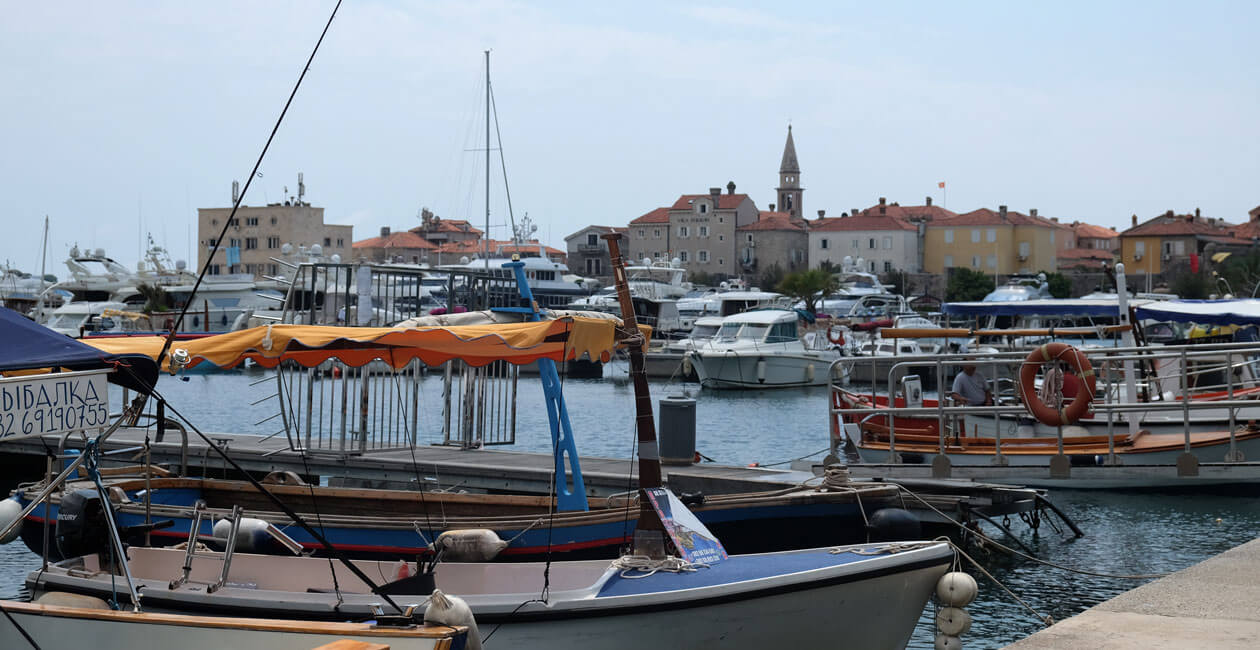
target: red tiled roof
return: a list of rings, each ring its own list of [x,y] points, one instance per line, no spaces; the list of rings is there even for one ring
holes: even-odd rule
[[[803,231],[807,230],[802,220],[793,219],[789,213],[761,211],[757,221],[738,227],[737,231]]]
[[[1022,225],[1046,227],[1057,227],[1061,225],[1043,217],[1033,217],[1014,211],[1008,210],[1004,219],[1001,213],[985,208],[981,208],[973,211],[934,221],[932,225],[944,227],[967,226],[983,226]]]
[[[1235,232],[1239,226],[1222,222],[1213,222],[1206,218],[1190,215],[1175,215],[1171,211],[1146,221],[1123,232],[1120,236],[1186,236],[1224,238],[1233,241]],[[1239,238],[1237,243],[1250,243]]]
[[[1083,238],[1102,239],[1107,239],[1116,238],[1120,235],[1115,231],[1109,228],[1081,222],[1075,222],[1072,227],[1078,240]]]
[[[660,207],[653,210],[631,221],[629,225],[636,225],[660,223],[669,223],[669,208]]]
[[[916,230],[916,226],[897,216],[883,215],[870,215],[863,211],[856,216],[833,218],[826,218],[819,221],[811,222],[810,230],[815,231],[831,232],[836,231],[881,231],[885,230],[912,231]]]
[[[902,206],[895,203],[881,205],[877,204],[849,215],[849,217],[861,216],[894,217],[910,221],[917,220],[934,220],[955,217],[955,213],[939,206],[932,205]],[[879,211],[883,207],[883,212]]]
[[[480,254],[483,250],[483,244],[488,246],[489,255],[510,255],[514,253],[528,253],[537,254],[539,242],[535,240],[530,243],[517,245],[507,240],[490,240],[486,242],[479,240],[465,240],[444,243],[436,249],[443,254]],[[547,246],[543,246],[547,255],[556,255],[565,256],[567,252]]]
[[[420,249],[437,250],[437,246],[414,233],[409,231],[401,231],[382,236],[359,241],[352,244],[352,248],[356,249],[365,248],[381,248]]]
[[[742,202],[749,197],[745,194],[719,194],[718,209],[736,209]],[[672,205],[670,209],[675,210],[686,210],[691,208],[692,202],[696,199],[709,197],[709,194],[693,194],[691,195],[683,195]]]

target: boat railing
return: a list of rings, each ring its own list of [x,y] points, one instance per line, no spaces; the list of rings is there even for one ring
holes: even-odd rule
[[[1186,454],[1193,454],[1191,413],[1209,410],[1227,412],[1229,441],[1228,461],[1243,460],[1236,443],[1238,409],[1260,407],[1260,400],[1236,399],[1236,392],[1257,386],[1255,374],[1234,373],[1234,369],[1252,369],[1259,352],[1254,343],[1221,343],[1172,346],[1146,346],[1080,350],[1093,363],[1100,399],[1091,404],[1095,420],[1106,419],[1109,464],[1115,464],[1116,427],[1123,428],[1125,436],[1136,433],[1141,418],[1152,414],[1180,413]],[[867,423],[871,415],[883,415],[887,422],[890,462],[900,462],[896,447],[896,417],[936,417],[938,452],[943,456],[950,439],[964,434],[957,426],[958,417],[993,417],[995,463],[1004,464],[1001,445],[1003,415],[1010,419],[1029,415],[1021,403],[988,406],[964,406],[947,404],[948,381],[962,364],[977,366],[977,373],[998,387],[1003,369],[1015,377],[1027,355],[1020,351],[983,354],[948,354],[897,361],[895,357],[884,357],[889,363],[882,390],[877,380],[867,393],[836,384],[836,364],[854,363],[850,358],[833,362],[831,392],[829,400],[833,453],[838,453],[844,441],[846,420],[856,418]],[[1162,360],[1165,368],[1190,369],[1195,362],[1210,361],[1219,364],[1214,368],[1226,368],[1224,385],[1199,386],[1194,383],[1195,372],[1179,372],[1167,378],[1177,380],[1175,399],[1143,399],[1156,393],[1150,388],[1167,385],[1137,376],[1146,372],[1142,364],[1159,369]],[[935,379],[941,395],[934,406],[898,406],[894,378],[923,372],[926,367]],[[868,406],[848,407],[839,394],[869,395]],[[1063,427],[1058,427],[1058,448],[1063,453]],[[1207,390],[1213,391],[1212,399],[1194,399]],[[888,396],[886,406],[878,405],[880,395]]]

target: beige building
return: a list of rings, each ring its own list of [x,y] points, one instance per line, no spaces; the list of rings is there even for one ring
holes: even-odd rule
[[[896,271],[919,273],[922,267],[923,251],[921,245],[922,231],[930,221],[958,216],[952,212],[932,204],[931,197],[926,197],[924,206],[902,206],[897,203],[888,203],[885,197],[880,197],[878,204],[863,210],[854,209],[838,218],[821,218],[809,223],[809,259],[811,268],[819,268],[825,263],[840,267],[846,257],[855,262],[861,258],[865,270],[875,274]]]
[[[744,277],[752,282],[777,264],[784,274],[808,269],[808,250],[809,236],[808,227],[804,220],[796,218],[785,212],[761,212],[758,221],[736,228],[739,241],[739,261]],[[774,287],[762,287],[769,291]]]
[[[282,272],[278,264],[269,258],[282,256],[282,246],[290,243],[293,251],[312,250],[316,245],[324,257],[336,255],[349,263],[353,242],[353,227],[348,225],[330,225],[324,223],[324,209],[299,200],[291,200],[259,207],[241,205],[227,230],[224,239],[209,268],[209,274],[247,273],[258,277],[266,275],[275,276]],[[204,208],[198,210],[198,267],[204,265],[232,210],[230,208]]]
[[[926,224],[923,251],[923,272],[945,274],[949,268],[968,268],[988,274],[1031,273],[1041,271],[1052,272],[1057,270],[1058,234],[1061,230],[1056,223],[1042,217],[1009,211],[1006,206],[999,206],[998,212],[984,208],[951,217],[935,219]]]

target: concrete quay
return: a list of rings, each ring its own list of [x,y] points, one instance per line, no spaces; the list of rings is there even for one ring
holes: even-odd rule
[[[1087,648],[1093,650],[1180,650],[1198,648],[1217,650],[1253,650],[1260,647],[1260,538],[1185,569],[1122,594],[1006,647],[1011,650],[1030,650]]]

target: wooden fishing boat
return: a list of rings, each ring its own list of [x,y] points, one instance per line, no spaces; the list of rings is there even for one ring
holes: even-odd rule
[[[244,650],[310,650],[343,640],[385,645],[394,650],[456,650],[464,647],[467,629],[444,626],[407,625],[394,627],[364,623],[324,622],[266,619],[251,617],[231,618],[82,608],[3,600],[0,605],[10,622],[0,625],[0,647],[13,649],[29,647],[50,648],[73,648],[88,645],[95,650],[133,650],[137,648],[181,648],[189,650],[218,650],[224,648]]]

